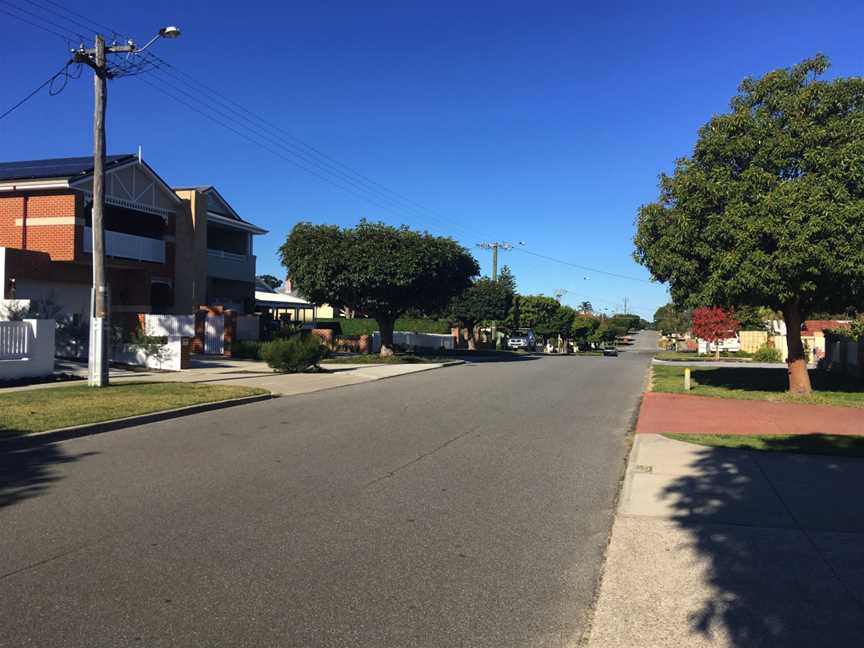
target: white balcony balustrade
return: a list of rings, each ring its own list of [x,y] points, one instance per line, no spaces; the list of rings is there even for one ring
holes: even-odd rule
[[[165,242],[162,240],[105,230],[105,252],[107,256],[159,263],[165,263]],[[84,252],[92,253],[92,231],[91,227],[84,227]]]

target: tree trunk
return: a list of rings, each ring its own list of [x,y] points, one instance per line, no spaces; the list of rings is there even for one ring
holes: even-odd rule
[[[386,316],[376,316],[375,318],[378,325],[381,336],[380,356],[385,357],[394,355],[395,351],[394,349],[393,334],[395,323],[395,318]]]
[[[715,340],[715,360],[720,360],[720,340],[718,339],[719,340]]]
[[[466,326],[467,334],[467,342],[469,351],[476,351],[476,326],[470,325]]]
[[[788,354],[787,363],[790,392],[799,395],[809,396],[812,392],[801,335],[801,326],[803,322],[803,317],[798,303],[792,302],[783,306],[783,313],[787,331],[786,335]]]

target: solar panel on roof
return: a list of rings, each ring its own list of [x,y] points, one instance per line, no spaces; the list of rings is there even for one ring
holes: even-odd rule
[[[41,178],[61,178],[77,176],[91,172],[93,167],[93,157],[75,157],[73,158],[63,158],[10,162],[0,162],[0,180],[30,179]],[[134,156],[127,154],[106,156],[106,166],[110,166],[119,162],[127,160]]]

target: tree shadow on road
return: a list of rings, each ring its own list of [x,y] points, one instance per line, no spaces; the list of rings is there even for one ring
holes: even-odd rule
[[[56,468],[59,464],[69,463],[97,453],[93,452],[70,454],[64,451],[60,445],[55,443],[21,443],[17,441],[8,441],[0,449],[0,509],[13,505],[25,499],[41,495],[53,484],[61,479]]]
[[[809,648],[816,645],[859,646],[864,642],[864,534],[864,523],[851,522],[864,507],[856,503],[836,516],[818,507],[820,501],[809,496],[815,491],[849,497],[850,475],[861,474],[843,468],[848,459],[799,455],[703,448],[691,465],[691,474],[680,476],[665,488],[662,497],[673,506],[673,520],[690,538],[678,564],[682,570],[704,570],[704,580],[710,592],[698,608],[686,611],[692,634],[735,648]],[[786,477],[768,479],[771,472]],[[829,521],[822,527],[813,520]],[[695,552],[697,565],[688,562],[693,556]]]

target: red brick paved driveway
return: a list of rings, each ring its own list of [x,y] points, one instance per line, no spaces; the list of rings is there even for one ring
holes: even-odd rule
[[[644,395],[635,432],[645,434],[673,433],[758,435],[777,434],[813,434],[864,435],[864,409],[816,405],[809,405],[694,396],[690,395],[648,392]]]

